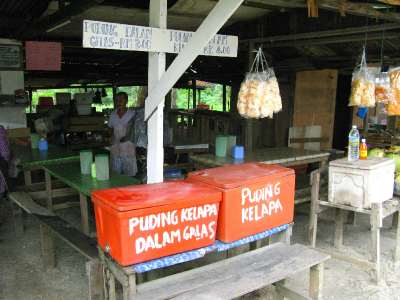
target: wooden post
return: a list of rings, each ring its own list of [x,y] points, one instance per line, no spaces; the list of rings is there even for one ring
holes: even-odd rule
[[[200,26],[193,36],[193,37],[178,56],[174,60],[169,68],[151,91],[146,101],[145,116],[146,121],[153,114],[165,95],[169,91],[199,54],[203,48],[225,23],[241,4],[242,4],[243,0],[220,0],[217,3]],[[154,2],[159,0],[150,0]],[[151,10],[150,11],[150,15],[152,15]]]
[[[191,91],[189,88],[188,90],[187,105],[187,109],[191,108],[190,107],[190,95]]]
[[[226,110],[227,104],[226,106],[227,102],[227,98],[226,91],[227,93],[226,86],[224,83],[223,88],[223,109],[224,113]]]
[[[163,163],[164,159],[163,146],[163,110],[166,92],[159,98],[154,112],[148,120],[148,136],[152,138],[148,139],[147,161],[148,165],[147,170],[147,183],[155,183],[163,181]],[[158,81],[165,74],[166,58],[165,53],[159,53],[149,52],[148,88],[150,94],[157,85]],[[149,26],[159,28],[166,29],[167,4],[167,0],[150,0],[150,14]],[[145,109],[147,110],[148,100],[146,99]]]
[[[252,119],[250,118],[248,119],[246,119],[246,125],[245,142],[245,146],[244,144],[245,150],[251,150],[253,149],[252,140],[253,137],[252,136],[253,131],[252,128]],[[254,48],[254,42],[249,42],[248,49],[248,69],[250,72],[254,59],[254,52],[252,51]]]
[[[197,86],[196,79],[192,79],[193,95],[193,109],[195,109],[197,105]]]
[[[29,86],[29,103],[30,109],[29,107],[29,112],[32,113],[32,106],[33,94],[33,90],[31,86]]]

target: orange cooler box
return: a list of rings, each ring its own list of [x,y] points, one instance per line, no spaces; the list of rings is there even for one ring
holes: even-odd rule
[[[219,205],[222,198],[221,192],[216,189],[200,183],[188,180],[177,180],[168,182],[92,191],[92,200],[94,205],[99,246],[113,257],[118,263],[125,266],[198,248],[211,245],[215,242]]]
[[[278,226],[292,222],[294,214],[294,203],[295,181],[294,170],[283,167],[254,162],[240,164],[197,171],[188,173],[188,178],[200,182],[216,187],[223,192],[217,228],[217,239],[223,242],[228,243],[265,231]]]

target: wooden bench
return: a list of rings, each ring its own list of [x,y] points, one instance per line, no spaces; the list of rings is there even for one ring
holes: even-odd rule
[[[400,198],[395,197],[382,203],[372,203],[371,209],[366,209],[328,202],[327,197],[321,197],[320,193],[320,189],[328,184],[328,165],[311,173],[311,180],[312,186],[309,231],[309,245],[312,248],[330,255],[334,258],[346,261],[363,266],[368,267],[372,269],[371,276],[373,282],[379,283],[380,279],[380,229],[383,225],[383,219],[388,216],[393,215],[392,223],[392,227],[396,229],[396,244],[394,256],[395,261],[400,260],[400,229],[399,225],[400,217]],[[337,251],[342,247],[343,235],[344,211],[362,213],[370,215],[371,233],[371,262],[353,258],[331,251],[316,248],[318,214],[328,209],[336,209],[335,230],[334,246]],[[354,215],[352,214],[352,220]]]
[[[34,202],[32,198],[25,192],[10,192],[8,198],[12,201],[13,209],[14,221],[17,233],[23,233],[23,211],[35,217],[40,223],[41,236],[44,265],[46,272],[55,268],[55,260],[52,235],[53,231],[59,237],[89,260],[86,264],[86,268],[89,279],[89,299],[103,299],[103,289],[102,266],[98,259],[97,242],[69,224],[69,223],[57,216],[52,212]]]
[[[298,244],[292,246],[279,242],[252,251],[187,271],[136,285],[135,276],[127,276],[126,271],[131,275],[135,275],[135,270],[132,266],[123,268],[106,253],[100,249],[100,257],[108,272],[106,274],[107,282],[105,286],[113,288],[114,280],[113,274],[124,285],[124,300],[133,299],[137,300],[162,299],[232,299],[275,283],[278,299],[322,299],[323,262],[331,256],[310,249],[305,246]],[[285,285],[285,279],[307,269],[310,269],[310,278],[309,297],[302,295]],[[116,299],[114,290],[109,288],[108,299]]]
[[[321,255],[305,246],[300,245],[290,246],[291,224],[284,226],[267,231],[257,240],[247,238],[237,243],[226,244],[219,242],[207,248],[205,254],[217,251],[227,251],[228,258],[205,266],[165,277],[159,278],[163,270],[163,259],[146,262],[142,264],[123,267],[98,246],[100,259],[104,267],[104,293],[108,299],[115,300],[115,278],[123,285],[123,299],[185,299],[231,299],[274,283],[280,300],[286,297],[290,299],[321,299],[323,261],[331,257],[325,254]],[[293,275],[311,267],[310,292],[310,298],[302,296],[285,286],[285,278]],[[250,251],[244,254],[236,255],[237,245],[249,242]],[[164,259],[174,266],[174,259],[179,263],[181,259],[180,254]],[[270,245],[272,233],[278,237],[278,242]],[[144,278],[152,276],[154,280],[144,283]],[[191,253],[182,253],[187,258],[197,255]],[[188,269],[184,265],[181,269]],[[266,244],[270,246],[260,247]],[[149,273],[150,268],[153,273]],[[213,294],[209,295],[210,290]]]

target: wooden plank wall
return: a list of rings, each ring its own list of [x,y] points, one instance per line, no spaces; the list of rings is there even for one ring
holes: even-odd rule
[[[338,70],[319,70],[317,71],[309,71],[297,73],[296,79],[295,98],[293,120],[293,127],[300,126],[321,125],[322,128],[321,137],[330,137],[329,142],[321,143],[321,149],[327,149],[332,148],[332,140],[335,110]]]
[[[291,92],[293,95],[293,89],[287,80],[284,82],[279,82],[279,87],[282,100],[282,110],[274,115],[273,119],[265,118],[261,120],[261,142],[263,146],[271,147],[278,146],[287,146],[287,137],[288,129],[290,126],[291,118],[292,112],[291,114],[290,102]],[[275,134],[277,135],[275,139]]]

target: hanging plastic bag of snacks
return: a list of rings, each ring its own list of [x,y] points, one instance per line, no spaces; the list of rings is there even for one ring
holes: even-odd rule
[[[378,102],[387,102],[391,101],[390,86],[390,77],[388,72],[382,72],[376,77],[375,90],[375,101]]]
[[[237,105],[240,115],[250,118],[260,118],[268,117],[272,118],[274,112],[279,112],[282,108],[282,102],[279,90],[279,86],[273,68],[269,68],[261,48],[259,48],[251,69],[242,83],[240,89],[238,97],[238,103]]]
[[[370,107],[375,106],[375,76],[369,71],[366,62],[366,58],[365,49],[364,47],[360,63],[355,69],[353,73],[351,87],[351,91],[349,101],[349,106],[353,106],[357,105],[361,107]]]
[[[393,101],[390,101],[387,106],[387,111],[389,115],[400,115],[400,67],[396,67],[394,68],[390,68],[389,70],[390,82],[390,91],[392,98]]]

